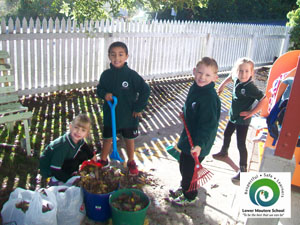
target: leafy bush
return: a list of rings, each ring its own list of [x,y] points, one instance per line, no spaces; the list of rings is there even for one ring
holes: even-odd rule
[[[299,6],[299,8],[291,11],[287,14],[287,17],[289,20],[290,21],[286,24],[291,27],[290,35],[290,39],[291,45],[289,49],[291,50],[295,50],[300,49],[300,12],[300,0],[297,0],[296,4]]]

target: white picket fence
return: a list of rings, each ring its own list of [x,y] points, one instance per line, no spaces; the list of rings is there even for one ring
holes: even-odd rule
[[[13,66],[12,72],[15,76],[17,82],[16,87],[20,95],[23,95],[76,88],[92,86],[98,83],[101,72],[109,66],[107,51],[109,44],[117,40],[125,42],[128,46],[129,52],[128,64],[146,79],[160,78],[186,74],[190,74],[197,61],[204,56],[210,56],[216,59],[221,70],[229,70],[237,58],[247,56],[253,59],[257,65],[270,64],[276,56],[278,57],[286,51],[289,42],[288,27],[244,24],[201,22],[155,21],[143,22],[126,22],[122,20],[114,20],[88,21],[79,25],[74,21],[62,19],[61,21],[51,19],[47,20],[28,20],[11,19],[6,23],[3,18],[1,22],[0,49],[10,52],[10,62]]]

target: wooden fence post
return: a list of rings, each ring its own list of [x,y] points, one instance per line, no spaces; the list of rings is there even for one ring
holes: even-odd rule
[[[252,35],[252,39],[251,37],[248,47],[247,53],[247,57],[248,57],[253,60],[254,60],[255,52],[255,48],[257,44],[258,35],[259,34],[255,33]]]
[[[281,55],[287,52],[289,47],[290,34],[289,33],[290,29],[288,26],[286,30],[286,35],[284,36],[287,36],[283,39],[282,44],[282,46],[280,51],[280,55]]]
[[[212,34],[210,33],[208,33],[207,36],[207,43],[206,52],[206,56],[211,57],[213,56],[213,46],[214,38]]]
[[[298,58],[298,63],[294,80],[286,110],[285,115],[283,120],[282,129],[281,129],[276,148],[275,155],[288,159],[292,159],[297,141],[299,136],[300,126],[300,122],[299,118],[300,110],[299,100],[300,92],[300,55]]]

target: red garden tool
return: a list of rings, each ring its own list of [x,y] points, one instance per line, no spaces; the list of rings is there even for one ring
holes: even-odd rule
[[[95,161],[92,159],[88,160],[85,160],[81,165],[79,171],[81,171],[88,166],[92,166],[100,168],[104,167],[103,166],[99,161]],[[96,155],[96,151],[93,152],[94,156]]]
[[[202,186],[211,178],[212,178],[213,173],[208,170],[201,165],[198,158],[196,153],[194,152],[192,155],[195,161],[194,173],[193,174],[192,180],[190,184],[190,186],[187,192],[191,191],[196,190]],[[193,142],[189,131],[184,118],[184,115],[181,111],[180,116],[181,118],[184,124],[184,125],[188,138],[191,148],[191,149],[194,148]]]

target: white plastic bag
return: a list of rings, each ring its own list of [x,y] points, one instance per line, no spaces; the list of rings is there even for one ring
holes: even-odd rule
[[[56,217],[57,205],[55,195],[49,191],[45,190],[47,196],[44,194],[37,191],[26,190],[21,188],[16,188],[10,195],[9,200],[4,204],[1,212],[2,220],[3,224],[31,225],[56,225],[57,223]],[[15,205],[18,204],[25,201],[29,204],[28,210],[24,212],[19,208]],[[47,212],[42,213],[43,204],[48,205],[51,210]]]
[[[39,192],[35,192],[35,193],[27,211],[25,217],[25,224],[28,225],[57,225],[57,221],[56,217],[57,211],[57,204],[55,195],[51,192],[46,189],[44,189],[46,195],[42,193]],[[45,206],[50,209],[50,211],[44,212],[43,211],[43,205],[45,208]]]
[[[80,225],[83,220],[85,216],[84,205],[83,200],[83,196],[80,188],[79,187],[71,186],[72,187],[64,186],[53,186],[47,189],[55,194],[58,208],[57,209],[57,224],[60,225]]]
[[[25,214],[21,209],[17,209],[15,205],[19,203],[23,200],[21,199],[12,199],[10,200],[9,200],[4,204],[1,212],[2,220],[3,224],[11,224],[24,225],[25,218]]]
[[[3,224],[11,224],[24,225],[25,223],[25,212],[21,211],[23,210],[17,207],[18,204],[20,204],[25,201],[29,203],[32,201],[33,196],[35,192],[30,190],[26,190],[21,188],[16,188],[10,195],[8,201],[4,204],[1,212],[2,220]]]

